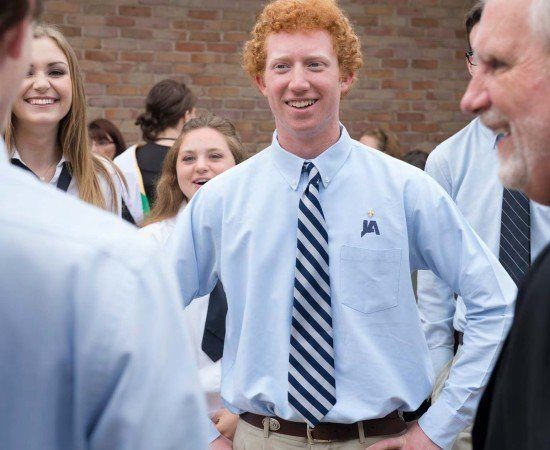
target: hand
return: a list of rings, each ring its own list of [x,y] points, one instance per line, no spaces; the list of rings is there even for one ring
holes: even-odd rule
[[[440,450],[442,449],[431,441],[421,428],[416,421],[407,424],[407,430],[405,434],[401,436],[382,440],[366,448],[366,450]]]
[[[211,450],[232,450],[232,442],[228,439],[223,436],[219,436],[219,437],[210,443],[209,448]]]
[[[225,437],[232,441],[234,437],[236,430],[239,417],[238,415],[233,414],[226,409],[223,408],[216,411],[213,415],[211,419],[215,425],[217,430]]]

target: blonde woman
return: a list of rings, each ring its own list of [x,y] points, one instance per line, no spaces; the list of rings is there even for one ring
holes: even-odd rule
[[[11,116],[6,130],[5,139],[10,158],[13,164],[31,172],[42,182],[55,186],[93,205],[120,215],[121,207],[121,194],[123,180],[111,163],[104,158],[95,155],[90,151],[86,117],[86,101],[82,78],[74,51],[60,31],[49,25],[35,25],[33,32],[31,65],[13,107]]]
[[[142,233],[155,240],[161,248],[165,247],[175,224],[177,214],[203,185],[218,175],[244,160],[244,151],[234,127],[229,121],[216,116],[208,116],[191,119],[183,127],[182,133],[166,155],[157,189],[157,200],[145,227],[141,229]],[[232,414],[222,406],[220,397],[221,361],[225,331],[225,317],[227,310],[227,302],[221,284],[217,284],[211,294],[195,300],[183,311],[198,365],[201,384],[206,395],[210,414],[220,433],[231,440],[235,432],[238,416]]]

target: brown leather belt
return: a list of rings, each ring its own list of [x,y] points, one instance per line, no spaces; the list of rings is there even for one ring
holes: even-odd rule
[[[351,424],[328,423],[322,422],[318,424],[312,429],[307,427],[305,423],[301,422],[294,422],[281,419],[277,417],[268,417],[247,412],[240,415],[240,418],[253,426],[262,429],[267,429],[271,432],[293,436],[325,441],[344,441],[359,438],[359,426],[363,427],[365,437],[369,437],[387,435],[398,434],[406,429],[406,424],[398,412],[394,411],[385,417],[376,419],[366,420]]]

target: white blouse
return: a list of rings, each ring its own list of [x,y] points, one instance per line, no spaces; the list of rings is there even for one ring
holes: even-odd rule
[[[115,169],[108,161],[101,157],[102,162],[108,171],[114,186],[116,193],[117,205],[113,205],[112,197],[107,180],[100,176],[99,177],[100,188],[102,192],[106,209],[121,216],[122,194],[125,189],[122,181]],[[51,180],[47,183],[55,188],[60,177],[63,165],[66,160],[63,155],[56,167],[55,172]],[[79,197],[78,186],[76,179],[72,177],[66,192],[78,198]],[[10,158],[18,159],[25,165],[18,152],[16,148]]]
[[[210,414],[223,407],[220,394],[221,376],[221,359],[216,362],[212,361],[201,348],[208,307],[209,295],[207,295],[193,300],[188,307],[183,310],[183,314],[192,349],[199,371],[199,379],[207,400],[207,407]],[[151,224],[139,230],[141,234],[152,240],[163,250],[166,248],[166,244],[175,227],[176,217]]]

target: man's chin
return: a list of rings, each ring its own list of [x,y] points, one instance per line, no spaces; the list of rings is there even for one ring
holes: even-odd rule
[[[526,165],[523,159],[514,154],[507,156],[503,156],[499,151],[499,178],[503,185],[508,188],[524,192],[528,183],[528,173]]]

